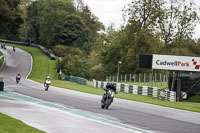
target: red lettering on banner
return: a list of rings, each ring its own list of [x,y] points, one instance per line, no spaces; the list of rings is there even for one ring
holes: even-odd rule
[[[188,62],[184,63],[183,63],[180,61],[178,61],[178,66],[184,66],[189,67],[189,63]]]

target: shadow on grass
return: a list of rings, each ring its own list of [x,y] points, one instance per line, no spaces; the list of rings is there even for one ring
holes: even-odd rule
[[[188,102],[200,103],[200,93],[199,93],[194,96],[190,97],[185,101]]]

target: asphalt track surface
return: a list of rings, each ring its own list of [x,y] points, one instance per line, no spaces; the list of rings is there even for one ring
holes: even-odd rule
[[[114,98],[114,101],[108,110],[101,109],[100,104],[101,96],[83,93],[51,86],[48,91],[44,91],[44,85],[27,79],[26,78],[31,70],[32,61],[31,56],[24,51],[17,48],[15,53],[10,46],[6,50],[0,49],[3,53],[5,58],[5,62],[0,72],[0,76],[4,77],[5,86],[4,89],[6,94],[10,96],[6,96],[0,92],[0,112],[7,114],[13,117],[17,118],[30,125],[46,132],[57,132],[92,133],[111,132],[120,133],[137,132],[176,133],[200,133],[200,113],[198,113],[169,108],[137,102]],[[22,75],[22,79],[19,84],[16,84],[15,77],[19,71]],[[51,104],[46,104],[45,102],[49,102]],[[30,98],[25,97],[30,95]],[[29,100],[34,97],[35,99]]]

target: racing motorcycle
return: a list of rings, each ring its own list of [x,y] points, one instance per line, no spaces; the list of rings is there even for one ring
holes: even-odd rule
[[[108,108],[111,104],[113,101],[115,92],[111,89],[104,89],[104,93],[103,97],[101,101],[101,108],[103,108],[108,109]]]
[[[18,74],[16,77],[16,83],[18,84],[21,78],[20,74],[19,76]]]
[[[13,50],[15,53],[15,47],[13,45]]]
[[[44,86],[45,86],[45,91],[48,91],[49,86],[50,88],[51,81],[50,80],[46,80],[46,82]]]

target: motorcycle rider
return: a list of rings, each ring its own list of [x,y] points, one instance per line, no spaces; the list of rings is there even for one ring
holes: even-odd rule
[[[105,90],[101,101],[104,102],[106,97],[106,91],[109,90],[109,89],[114,91],[116,95],[117,93],[116,88],[114,84],[115,83],[110,82],[112,83],[107,83],[106,87],[103,89]]]
[[[44,83],[44,86],[46,86],[46,84],[50,82],[51,84],[50,76],[47,76]]]
[[[15,46],[13,46],[13,51],[15,51]]]
[[[16,82],[18,83],[20,81],[21,77],[20,73],[19,72],[16,76]]]

